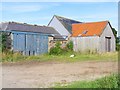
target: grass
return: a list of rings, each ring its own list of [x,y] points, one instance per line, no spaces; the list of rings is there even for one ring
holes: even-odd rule
[[[119,78],[117,74],[113,74],[109,76],[108,76],[98,79],[97,79],[93,81],[78,81],[66,84],[63,84],[57,83],[55,87],[53,88],[118,88],[118,83],[120,83],[119,81],[120,77],[119,75]]]
[[[60,55],[52,55],[46,54],[34,56],[24,56],[18,53],[14,53],[14,54],[10,52],[6,53],[7,54],[3,53],[2,56],[0,53],[0,55],[2,58],[2,62],[11,62],[26,61],[30,60],[34,61],[32,60],[37,61],[54,61],[67,62],[71,62],[86,61],[92,60],[101,61],[110,60],[117,61],[118,59],[118,52],[110,53],[95,54],[84,54],[72,52],[68,52]],[[76,56],[72,58],[70,58],[70,56],[71,54],[73,54]]]

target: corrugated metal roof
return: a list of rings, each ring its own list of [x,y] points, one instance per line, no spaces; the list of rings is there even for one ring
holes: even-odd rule
[[[2,31],[9,30],[17,31],[26,32],[33,32],[37,33],[50,34],[54,35],[55,38],[59,38],[57,37],[62,38],[62,36],[52,27],[44,26],[32,25],[24,23],[12,22],[4,22],[6,23],[1,23],[0,26],[1,27],[0,30],[4,30]]]
[[[72,30],[73,34],[72,35],[73,37],[80,36],[100,36],[108,23],[108,21],[102,21],[100,22],[92,22],[88,23],[74,24],[72,26]]]
[[[70,33],[72,34],[72,24],[77,23],[83,23],[75,20],[74,20],[63,17],[55,15],[54,15],[62,24],[69,32]]]

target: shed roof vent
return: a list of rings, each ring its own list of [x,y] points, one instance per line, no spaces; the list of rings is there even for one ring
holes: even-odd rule
[[[84,34],[85,34],[89,31],[87,30],[85,30],[81,33]]]

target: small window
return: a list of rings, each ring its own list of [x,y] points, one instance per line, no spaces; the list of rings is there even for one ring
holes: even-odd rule
[[[88,31],[89,30],[85,30],[85,32],[84,30],[82,34],[86,34]]]

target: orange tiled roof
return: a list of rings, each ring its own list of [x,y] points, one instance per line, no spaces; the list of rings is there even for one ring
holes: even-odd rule
[[[73,32],[72,36],[74,37],[79,36],[94,36],[95,35],[100,36],[102,33],[104,29],[108,23],[108,21],[100,21],[102,22],[98,22],[84,23],[76,24],[72,24],[72,34]]]

